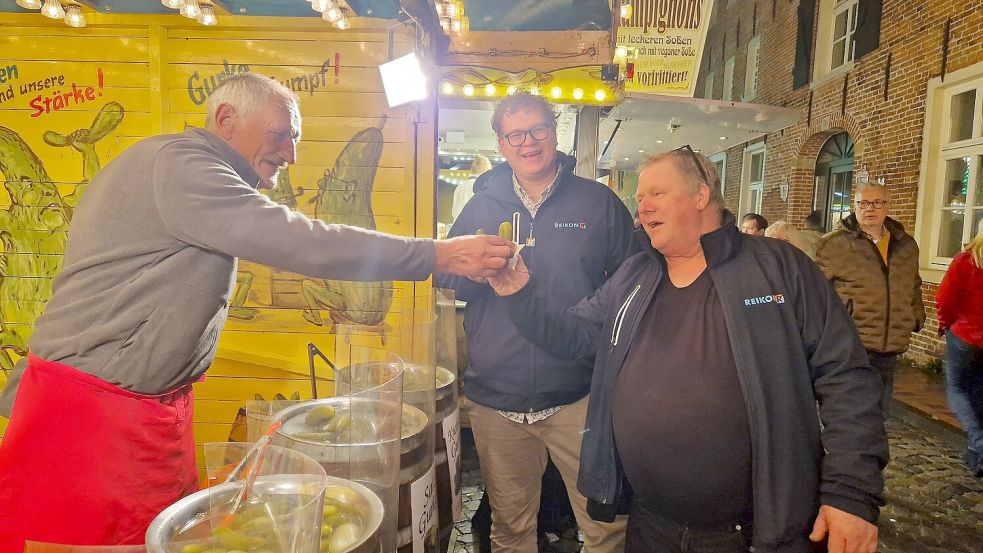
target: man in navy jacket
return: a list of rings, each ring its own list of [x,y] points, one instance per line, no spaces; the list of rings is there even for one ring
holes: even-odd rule
[[[536,527],[541,478],[550,457],[563,476],[588,553],[621,552],[625,523],[601,524],[586,514],[586,500],[575,488],[593,362],[589,358],[563,359],[529,341],[509,318],[505,303],[486,283],[440,275],[438,285],[455,289],[458,299],[466,301],[465,322],[470,363],[463,376],[465,396],[472,402],[470,420],[478,451],[483,478],[492,508],[491,542],[495,553],[536,553],[537,547]],[[485,173],[475,182],[475,193],[449,231],[451,237],[486,231],[494,234],[503,222],[517,222],[512,230],[526,264],[535,269],[550,289],[548,305],[563,310],[596,290],[619,267],[631,244],[631,214],[608,187],[573,174],[575,160],[558,152],[555,119],[549,104],[541,97],[520,93],[501,101],[491,119],[505,163]]]
[[[490,281],[524,335],[559,355],[574,359],[596,357],[578,487],[588,497],[592,516],[609,519],[633,491],[628,524],[626,550],[630,552],[701,550],[806,553],[811,541],[827,541],[830,553],[874,553],[888,447],[879,404],[879,379],[869,365],[852,320],[816,265],[798,250],[781,241],[738,233],[733,215],[723,209],[718,177],[710,161],[686,147],[653,158],[641,168],[637,196],[645,249],[629,259],[596,294],[564,312],[553,309],[536,269],[504,270]]]

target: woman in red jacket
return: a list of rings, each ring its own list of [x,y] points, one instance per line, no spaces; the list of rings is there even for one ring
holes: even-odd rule
[[[948,399],[951,408],[967,432],[968,448],[963,458],[976,477],[983,477],[983,219],[978,224],[976,234],[965,251],[954,257],[936,295],[936,304],[940,333],[946,333],[946,372]]]

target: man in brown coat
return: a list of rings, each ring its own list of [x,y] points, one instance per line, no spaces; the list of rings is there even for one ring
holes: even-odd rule
[[[830,279],[854,320],[868,354],[870,363],[880,374],[883,384],[882,409],[886,418],[892,393],[897,356],[909,349],[911,333],[920,330],[926,318],[921,292],[921,280],[918,269],[919,251],[916,241],[906,233],[902,224],[888,217],[890,202],[888,190],[882,185],[871,183],[858,187],[855,211],[841,222],[842,227],[821,238],[818,245],[816,260],[826,277]]]

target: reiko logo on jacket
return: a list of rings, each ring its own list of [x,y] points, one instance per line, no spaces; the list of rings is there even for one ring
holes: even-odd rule
[[[784,293],[777,293],[768,295],[749,298],[745,298],[744,301],[745,306],[750,306],[773,303],[780,304],[785,303]]]
[[[586,229],[586,222],[554,222],[554,228],[559,229]]]

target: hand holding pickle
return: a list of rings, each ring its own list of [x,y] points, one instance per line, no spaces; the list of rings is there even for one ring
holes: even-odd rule
[[[435,271],[454,274],[469,277],[487,277],[495,275],[499,270],[507,265],[508,259],[512,256],[515,246],[511,244],[509,240],[494,235],[477,235],[473,236],[462,236],[444,240],[435,241],[436,256]]]

